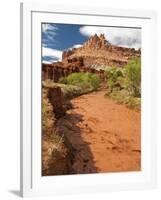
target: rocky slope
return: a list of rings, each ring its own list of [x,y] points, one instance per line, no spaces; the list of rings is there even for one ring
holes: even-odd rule
[[[132,48],[119,47],[111,44],[106,40],[104,35],[102,33],[99,37],[96,33],[95,35],[89,38],[87,42],[84,43],[82,47],[78,48],[74,48],[71,50],[67,50],[63,52],[62,57],[62,62],[58,62],[50,64],[42,64],[42,76],[43,80],[50,79],[56,82],[57,82],[60,77],[63,77],[69,75],[70,73],[77,72],[89,72],[96,73],[102,78],[104,78],[104,70],[108,67],[115,66],[119,67],[123,67],[129,60],[133,58],[140,57],[141,55],[141,50],[136,50]]]
[[[100,34],[100,36],[99,37],[96,33],[95,35],[89,38],[87,42],[84,43],[82,47],[76,49],[70,50],[64,52],[62,58],[62,62],[68,62],[74,59],[75,58],[76,59],[80,58],[82,59],[85,66],[95,68],[99,70],[100,68],[103,69],[106,67],[115,65],[116,66],[121,67],[126,64],[129,60],[136,57],[140,57],[141,52],[139,48],[139,50],[135,50],[134,48],[129,48],[121,47],[110,44],[110,42],[106,40],[104,34]]]

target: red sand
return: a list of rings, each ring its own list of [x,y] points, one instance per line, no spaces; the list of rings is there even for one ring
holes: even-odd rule
[[[74,149],[74,153],[75,157],[73,165],[73,173],[85,173],[108,172],[136,171],[141,170],[141,118],[140,113],[133,110],[127,108],[123,105],[120,105],[115,102],[114,101],[104,97],[106,91],[101,91],[99,92],[95,92],[81,96],[72,100],[73,109],[67,111],[67,115],[63,118],[58,121],[59,125],[69,141],[72,145]]]

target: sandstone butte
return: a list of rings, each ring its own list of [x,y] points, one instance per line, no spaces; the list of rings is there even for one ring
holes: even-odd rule
[[[42,64],[42,78],[43,80],[50,79],[56,82],[58,81],[60,77],[63,77],[69,75],[70,73],[77,72],[89,72],[96,73],[101,77],[103,77],[104,71],[107,67],[115,66],[118,67],[123,67],[129,60],[133,58],[140,57],[141,55],[141,49],[136,50],[133,48],[127,48],[114,45],[113,45],[108,41],[105,38],[104,34],[100,34],[99,37],[96,33],[95,35],[90,37],[80,48],[76,48],[65,50],[62,55],[62,61],[51,63],[53,64]]]

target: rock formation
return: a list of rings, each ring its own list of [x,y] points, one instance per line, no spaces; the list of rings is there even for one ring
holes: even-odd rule
[[[48,91],[48,97],[53,107],[53,110],[56,118],[62,117],[65,113],[63,106],[64,104],[63,95],[60,87],[56,87],[54,88],[49,88]]]
[[[110,42],[106,40],[104,34],[100,34],[100,36],[99,37],[96,33],[95,35],[90,37],[83,45],[82,47],[64,51],[62,55],[62,62],[58,62],[50,64],[42,64],[42,78],[43,80],[50,79],[56,82],[62,77],[69,75],[70,73],[77,72],[88,72],[97,73],[101,78],[104,77],[103,72],[104,72],[106,68],[113,66],[119,67],[123,67],[129,60],[141,56],[141,49],[137,50],[133,48],[127,48],[114,45],[110,44]]]
[[[107,50],[107,44],[109,45],[111,44],[107,41],[106,40],[104,34],[100,34],[100,35],[99,37],[96,33],[94,36],[90,37],[88,41],[84,43],[83,47],[81,49],[85,50],[89,49],[92,50],[90,49],[99,50],[97,49]]]

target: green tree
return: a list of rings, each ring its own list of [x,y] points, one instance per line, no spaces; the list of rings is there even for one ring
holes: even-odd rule
[[[125,67],[124,73],[125,71],[126,86],[128,90],[132,95],[136,97],[140,97],[141,95],[141,59],[140,58],[134,59],[130,61],[129,61]]]
[[[115,67],[110,67],[110,68],[106,70],[107,80],[107,84],[110,90],[111,93],[115,87],[121,87],[122,85],[123,76],[123,72],[122,69]]]

